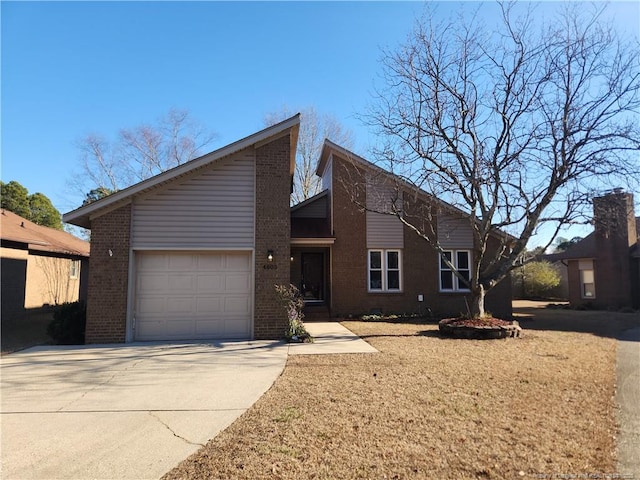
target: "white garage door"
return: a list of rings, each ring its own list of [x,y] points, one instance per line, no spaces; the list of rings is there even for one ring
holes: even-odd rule
[[[251,337],[251,252],[204,253],[200,252],[144,252],[135,254],[137,261],[134,339],[139,340],[163,340],[223,338],[244,339]]]

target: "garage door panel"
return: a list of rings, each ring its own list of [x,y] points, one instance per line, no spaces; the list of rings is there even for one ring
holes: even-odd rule
[[[167,307],[166,304],[166,299],[163,297],[144,297],[146,298],[139,299],[137,312],[140,316],[150,314],[156,314],[165,312]]]
[[[154,254],[152,255],[145,255],[139,258],[138,261],[139,268],[145,271],[155,271],[153,270],[165,271],[167,270],[168,262],[168,255]]]
[[[249,271],[251,268],[251,259],[250,255],[240,254],[231,254],[226,256],[226,269],[232,271]]]
[[[194,297],[186,297],[182,298],[178,297],[172,297],[171,301],[167,302],[166,311],[169,314],[190,314],[194,312]]]
[[[169,257],[168,266],[169,270],[175,271],[178,270],[192,270],[196,268],[197,264],[197,256],[189,254],[171,254],[167,256]]]
[[[221,307],[222,303],[221,298],[215,297],[201,297],[197,299],[197,304],[196,313],[200,314],[207,313],[211,314],[218,313],[222,313],[222,309]]]
[[[198,335],[205,335],[224,336],[224,322],[221,320],[209,319],[207,320],[196,320],[195,325],[195,333]]]
[[[225,293],[242,293],[247,292],[250,288],[250,274],[230,274],[225,277]]]
[[[207,256],[201,256],[198,260],[198,271],[221,271],[224,267],[224,257],[219,255],[209,255]]]
[[[242,337],[240,336],[250,335],[248,327],[243,327],[243,323],[235,321],[233,319],[225,321],[225,331],[231,336]]]
[[[224,313],[228,314],[241,316],[250,312],[250,303],[247,298],[241,297],[226,297],[224,300]]]
[[[181,317],[173,317],[173,319],[168,319],[166,322],[166,327],[167,333],[169,337],[175,337],[180,336],[183,338],[187,338],[184,336],[189,336],[193,335],[194,331],[193,323],[189,321],[184,321],[188,319]]]
[[[212,294],[210,293],[220,294],[224,293],[224,278],[222,274],[208,275],[200,274],[197,278],[197,292],[199,293]]]
[[[168,340],[222,338],[249,338],[251,334],[252,290],[252,254],[248,252],[138,252],[137,258],[135,313],[136,318],[134,335],[137,340]]]
[[[168,290],[169,286],[168,281],[168,277],[166,273],[151,273],[149,274],[140,274],[138,277],[138,291],[143,293],[164,292]]]
[[[179,274],[168,274],[168,287],[170,292],[184,292],[188,293],[193,291],[195,282],[193,276],[193,275],[183,273]]]
[[[149,320],[145,322],[136,321],[136,330],[139,335],[146,338],[150,340],[157,339],[153,336],[158,334],[156,332],[162,331],[164,322],[159,320]]]

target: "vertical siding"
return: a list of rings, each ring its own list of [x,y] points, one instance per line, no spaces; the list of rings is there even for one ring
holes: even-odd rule
[[[177,246],[184,248],[240,248],[253,246],[254,232],[255,151],[251,148],[219,161],[180,183],[171,184],[159,192],[155,192],[136,200],[133,207],[132,232],[132,248],[171,248]]]
[[[328,160],[328,162],[322,177],[322,190],[331,190],[332,188],[333,161],[332,156]]]
[[[296,218],[327,218],[328,207],[327,206],[328,198],[326,195],[308,204],[301,207],[291,212],[291,217]]]
[[[366,217],[367,239],[367,248],[404,248],[404,232],[403,225],[397,217],[391,215],[383,214],[367,211]]]
[[[473,247],[473,232],[471,227],[468,218],[456,217],[442,213],[438,215],[437,224],[438,239],[442,247],[456,249],[469,249]]]
[[[404,230],[403,225],[398,218],[392,215],[376,212],[393,212],[392,204],[395,200],[396,206],[401,208],[401,198],[397,200],[398,193],[395,183],[387,175],[375,174],[367,174],[366,183],[366,200],[367,208],[374,211],[367,210],[366,218],[367,240],[367,248],[404,248]]]

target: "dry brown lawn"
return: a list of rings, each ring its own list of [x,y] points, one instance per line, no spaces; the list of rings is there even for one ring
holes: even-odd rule
[[[440,338],[434,324],[370,323],[350,321],[343,324],[380,350],[378,354],[291,356],[280,379],[251,409],[204,447],[162,478],[166,479],[352,479],[381,479],[572,478],[601,478],[615,471],[615,426],[614,393],[616,343],[611,336],[569,330],[565,322],[553,330],[554,320],[567,317],[553,312],[546,328],[542,318],[546,312],[540,310],[539,329],[526,328],[535,322],[523,317],[524,334],[523,338],[485,341]]]

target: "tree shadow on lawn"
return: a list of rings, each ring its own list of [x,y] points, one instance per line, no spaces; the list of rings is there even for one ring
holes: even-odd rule
[[[586,310],[580,311],[561,308],[546,308],[546,304],[541,301],[534,305],[520,306],[515,305],[513,309],[514,319],[518,321],[526,336],[526,330],[564,331],[568,332],[587,333],[603,337],[619,339],[624,338],[624,332],[640,326],[640,312],[624,313],[601,310]]]

